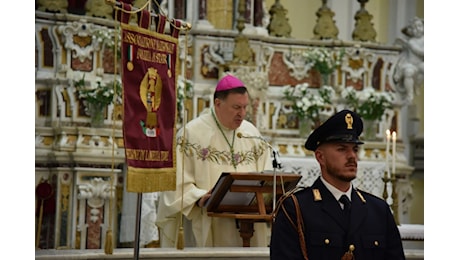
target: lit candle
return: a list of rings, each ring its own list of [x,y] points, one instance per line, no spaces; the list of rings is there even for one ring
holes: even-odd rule
[[[390,174],[389,169],[390,171],[390,164],[389,166],[390,160],[389,162],[390,150],[390,145],[391,133],[389,129],[387,129],[386,132],[386,151],[385,155],[386,161],[386,170],[387,174]]]
[[[392,135],[393,147],[392,146],[393,154],[392,169],[392,173],[395,174],[396,174],[396,168],[395,170],[396,164],[396,131],[393,131]]]

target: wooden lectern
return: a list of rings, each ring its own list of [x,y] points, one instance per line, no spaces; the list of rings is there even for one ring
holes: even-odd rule
[[[240,235],[243,240],[243,247],[250,247],[250,239],[253,235],[254,222],[271,222],[274,208],[273,201],[273,196],[276,190],[276,201],[283,194],[296,187],[302,176],[290,173],[259,173],[223,172],[214,187],[210,197],[205,205],[207,208],[208,216],[215,217],[224,217],[237,219],[240,223]],[[274,182],[276,182],[276,186],[273,186]]]

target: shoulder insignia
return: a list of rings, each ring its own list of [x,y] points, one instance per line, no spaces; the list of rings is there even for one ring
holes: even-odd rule
[[[364,197],[363,196],[360,191],[356,190],[357,194],[360,198],[363,203],[366,203],[366,201]]]
[[[314,198],[314,201],[321,201],[322,199],[319,189],[312,189]]]

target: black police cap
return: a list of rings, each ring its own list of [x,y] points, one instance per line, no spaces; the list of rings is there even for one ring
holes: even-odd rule
[[[363,142],[359,140],[359,136],[362,132],[363,128],[363,122],[360,116],[354,112],[349,110],[342,110],[332,116],[328,119],[311,133],[308,138],[305,144],[305,148],[308,150],[315,151],[320,144],[328,142],[343,142],[348,143],[363,144]]]

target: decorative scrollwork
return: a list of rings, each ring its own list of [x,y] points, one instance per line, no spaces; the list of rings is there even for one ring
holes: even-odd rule
[[[101,47],[99,41],[92,41],[92,35],[98,31],[101,30],[101,26],[97,26],[91,23],[88,23],[84,18],[79,21],[72,22],[65,25],[58,26],[58,30],[60,34],[61,32],[63,39],[65,48],[71,50],[82,63],[86,58],[91,59],[91,56],[94,51],[98,51]]]
[[[291,50],[283,52],[283,61],[287,66],[290,72],[290,76],[298,80],[302,80],[303,79],[308,75],[307,72],[312,68],[313,64],[314,63],[309,63],[303,54],[303,51],[298,50],[294,51]]]

